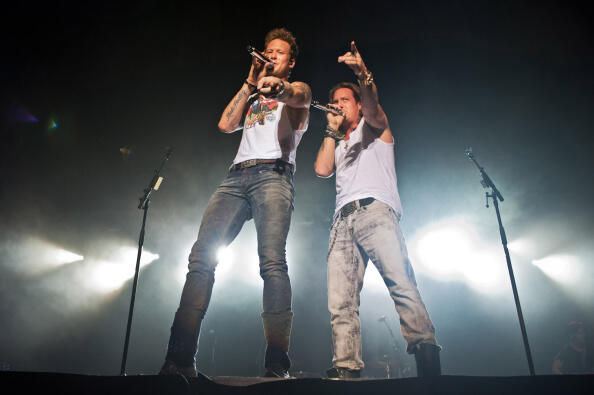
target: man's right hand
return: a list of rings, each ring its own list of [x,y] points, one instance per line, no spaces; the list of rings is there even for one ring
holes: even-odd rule
[[[335,130],[339,130],[344,120],[344,116],[333,113],[329,111],[325,114],[327,114],[328,127]],[[338,109],[337,105],[329,104],[328,103],[328,107],[330,107]]]

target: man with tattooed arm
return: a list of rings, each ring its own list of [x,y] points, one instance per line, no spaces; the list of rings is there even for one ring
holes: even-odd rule
[[[224,110],[218,125],[221,132],[230,133],[243,127],[242,138],[238,151],[226,177],[212,196],[203,215],[198,237],[189,256],[189,268],[180,303],[172,325],[166,358],[160,374],[182,374],[187,377],[197,376],[195,357],[201,323],[208,307],[213,287],[217,250],[233,241],[246,221],[254,219],[257,235],[260,275],[264,281],[262,318],[267,347],[265,357],[266,376],[287,378],[290,365],[288,353],[293,313],[291,307],[291,289],[285,254],[285,248],[293,206],[293,175],[295,168],[296,148],[308,126],[311,95],[310,87],[302,82],[289,82],[290,73],[295,65],[298,49],[294,36],[284,28],[271,30],[266,36],[264,55],[273,62],[264,62],[254,57],[248,75],[240,89]]]

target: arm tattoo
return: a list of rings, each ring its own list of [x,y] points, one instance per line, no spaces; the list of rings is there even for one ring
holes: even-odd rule
[[[310,87],[306,84],[301,82],[296,82],[292,84],[294,85],[301,88],[303,90],[305,98],[306,97],[311,97],[311,91]]]
[[[226,115],[227,120],[230,120],[238,106],[240,101],[247,95],[245,89],[242,89],[237,95],[233,101],[231,106],[229,110]]]

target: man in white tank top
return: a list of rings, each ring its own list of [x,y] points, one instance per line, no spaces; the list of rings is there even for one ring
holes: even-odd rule
[[[338,63],[344,63],[352,69],[357,77],[360,86],[350,83],[340,83],[330,91],[330,104],[341,111],[343,116],[328,112],[328,127],[315,163],[315,171],[318,176],[327,178],[336,173],[336,207],[330,238],[328,257],[328,303],[333,334],[333,367],[326,372],[329,378],[358,378],[363,367],[359,313],[360,295],[367,263],[370,259],[381,274],[393,300],[400,319],[402,333],[408,344],[407,352],[415,355],[418,376],[436,376],[441,373],[439,350],[435,337],[435,330],[417,288],[413,269],[408,258],[405,242],[399,226],[402,210],[398,193],[394,159],[394,141],[387,117],[379,103],[377,89],[371,75],[352,41],[350,51],[338,58]]]
[[[212,196],[203,215],[198,237],[189,256],[189,269],[180,302],[171,330],[166,360],[159,374],[182,374],[188,377],[197,376],[195,357],[201,322],[208,307],[213,288],[217,249],[233,242],[245,222],[253,218],[256,226],[261,277],[264,281],[262,318],[267,347],[265,358],[266,376],[287,378],[290,365],[288,353],[293,313],[291,307],[291,287],[286,263],[285,248],[293,206],[293,177],[296,148],[308,125],[311,90],[304,82],[289,82],[288,78],[295,63],[298,49],[294,36],[282,27],[266,34],[264,55],[274,63],[260,61],[254,56],[247,79],[225,109],[217,127],[226,134],[235,131],[243,123],[243,136],[238,152],[229,170],[229,174]]]

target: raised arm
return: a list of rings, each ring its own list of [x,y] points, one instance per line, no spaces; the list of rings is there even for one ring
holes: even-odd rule
[[[366,122],[375,129],[379,131],[381,140],[391,143],[393,140],[387,117],[379,102],[377,88],[374,82],[372,74],[367,68],[356,46],[354,40],[351,43],[351,50],[338,58],[338,63],[344,63],[352,69],[359,81],[361,97],[362,112]]]
[[[218,125],[219,130],[226,133],[230,133],[238,129],[242,122],[247,109],[247,101],[250,95],[256,92],[257,85],[259,80],[266,74],[268,66],[260,62],[255,58],[253,58],[250,70],[248,76],[240,89],[228,104],[223,112]]]

